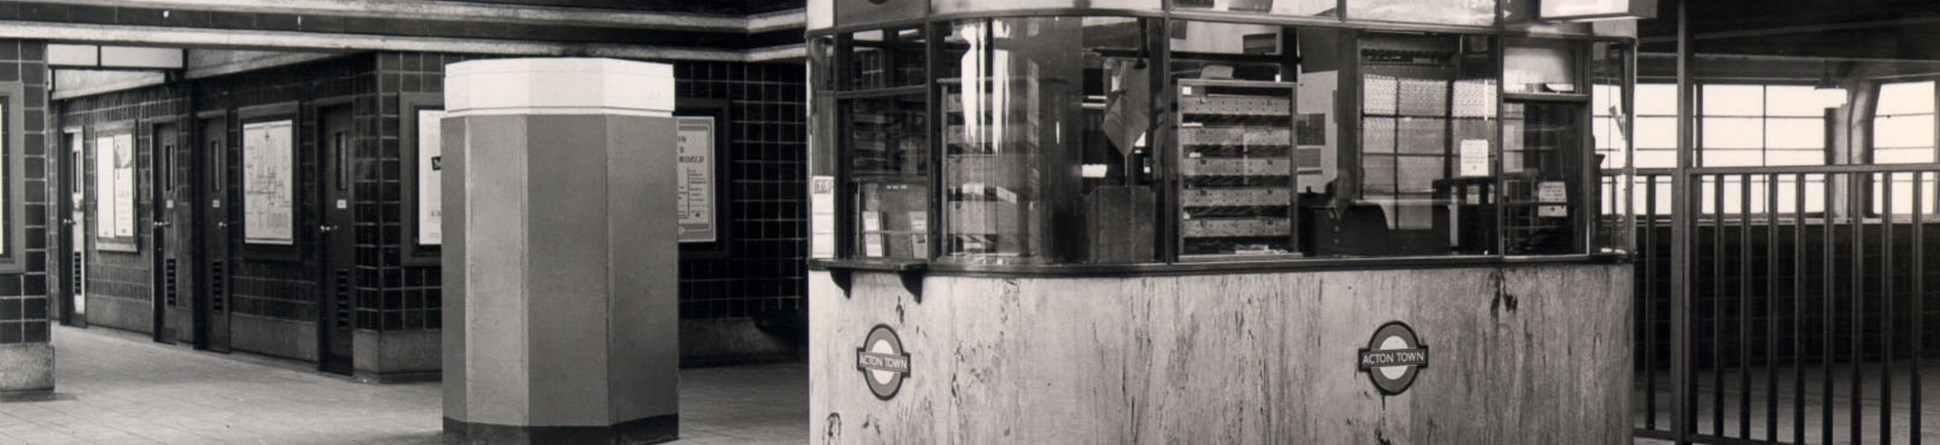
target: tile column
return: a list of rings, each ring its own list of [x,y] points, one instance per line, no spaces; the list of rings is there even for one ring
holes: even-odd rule
[[[675,196],[674,82],[670,65],[599,59],[503,59],[456,63],[447,68],[442,168],[445,212],[443,346],[445,434],[450,438],[469,443],[651,443],[676,439],[678,418],[677,258]]]

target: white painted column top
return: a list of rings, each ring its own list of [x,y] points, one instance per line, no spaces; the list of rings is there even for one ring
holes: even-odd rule
[[[596,58],[519,58],[478,60],[455,63],[446,67],[445,104],[450,117],[482,115],[578,114],[619,114],[670,117],[674,107],[674,78],[671,64]]]

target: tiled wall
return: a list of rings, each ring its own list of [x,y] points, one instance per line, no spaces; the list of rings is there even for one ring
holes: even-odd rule
[[[8,206],[8,210],[20,208],[20,215],[6,215],[6,224],[24,224],[24,239],[7,241],[24,243],[21,257],[25,272],[0,274],[0,344],[47,342],[49,337],[49,309],[46,247],[50,238],[46,230],[48,222],[48,199],[46,149],[46,97],[48,78],[46,69],[44,43],[35,41],[0,40],[0,83],[18,83],[23,85],[23,96],[17,103],[9,102],[8,107],[21,107],[24,133],[19,147],[7,146],[5,150],[21,150],[23,154],[23,177],[20,183],[26,199],[19,207]]]
[[[299,101],[299,228],[315,226],[316,193],[315,143],[316,99],[352,96],[356,126],[356,327],[384,332],[440,328],[440,267],[404,262],[404,218],[414,217],[404,207],[403,148],[399,96],[406,93],[442,93],[443,66],[472,56],[385,53],[351,56],[285,67],[63,101],[70,125],[176,115],[189,124],[187,92],[192,90],[194,111],[229,110],[229,182],[241,180],[240,126],[233,118],[238,107]],[[717,101],[727,107],[728,122],[718,129],[729,136],[717,159],[726,175],[718,179],[722,242],[682,253],[680,295],[683,320],[800,315],[805,294],[806,205],[802,187],[806,145],[803,67],[796,63],[759,64],[675,62],[677,99]],[[232,299],[236,315],[304,321],[316,319],[317,269],[309,262],[243,260],[236,262]],[[147,262],[101,262],[90,297],[108,294],[146,299],[148,282]],[[299,249],[315,249],[317,240],[314,230],[297,230]],[[242,221],[241,209],[232,209],[231,221]]]
[[[228,184],[241,184],[242,176],[241,125],[235,114],[240,107],[295,102],[300,102],[295,152],[298,165],[296,249],[312,253],[322,248],[317,230],[304,230],[319,226],[318,163],[316,138],[318,111],[315,101],[321,99],[351,98],[359,136],[364,135],[375,110],[372,93],[375,82],[368,57],[354,56],[196,81],[194,85],[196,111],[221,110],[229,111]],[[231,293],[234,314],[313,322],[317,317],[317,294],[322,291],[316,262],[263,259],[249,253],[232,230],[231,249],[236,258]],[[235,225],[243,221],[242,206],[230,206],[229,220]],[[240,187],[230,187],[228,202],[243,202]]]
[[[722,205],[723,249],[716,255],[686,252],[681,259],[680,306],[682,319],[784,316],[805,311],[806,288],[804,259],[807,252],[807,203],[805,193],[806,132],[805,71],[802,65],[785,63],[757,64],[700,62],[675,62],[677,100],[717,99],[729,103],[729,124],[716,131],[726,131],[729,141],[718,162],[727,163],[726,176],[717,181]]]
[[[151,172],[151,152],[143,149],[153,143],[152,123],[155,119],[179,117],[185,113],[186,102],[178,91],[168,88],[152,88],[123,94],[89,97],[59,105],[60,118],[51,124],[62,130],[78,128],[88,157],[83,163],[89,176],[78,184],[89,197],[101,196],[96,185],[93,157],[99,153],[94,140],[108,133],[102,131],[110,125],[133,124],[136,158],[136,183],[143,184]],[[134,331],[151,332],[151,260],[145,253],[102,251],[90,243],[86,249],[87,261],[88,318],[91,323]],[[152,231],[139,229],[149,226],[153,217],[147,212],[136,212],[135,244],[147,251],[147,246],[152,246]],[[150,196],[145,188],[138,187],[136,208],[148,209]],[[102,222],[91,218],[87,225],[76,229],[88,234],[95,233],[94,225]],[[90,198],[87,206],[91,216],[95,198]]]

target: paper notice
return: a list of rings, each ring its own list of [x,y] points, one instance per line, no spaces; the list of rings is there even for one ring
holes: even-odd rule
[[[882,213],[866,211],[861,213],[862,221],[862,229],[866,232],[875,232],[883,230]]]
[[[1467,177],[1487,177],[1490,173],[1490,148],[1487,140],[1475,139],[1462,140],[1460,147],[1460,176]]]
[[[1564,182],[1556,181],[1546,181],[1539,184],[1538,197],[1538,201],[1544,203],[1568,203],[1568,199],[1567,188]]]

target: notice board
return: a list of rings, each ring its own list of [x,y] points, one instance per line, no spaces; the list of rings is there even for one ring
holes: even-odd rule
[[[677,194],[676,205],[678,213],[678,241],[685,243],[700,243],[715,242],[718,238],[715,191],[716,187],[715,147],[716,139],[714,117],[677,117],[677,175],[676,182]]]
[[[294,216],[295,181],[293,152],[294,128],[291,120],[278,120],[244,124],[243,132],[244,239],[246,243],[259,244],[294,245]]]

